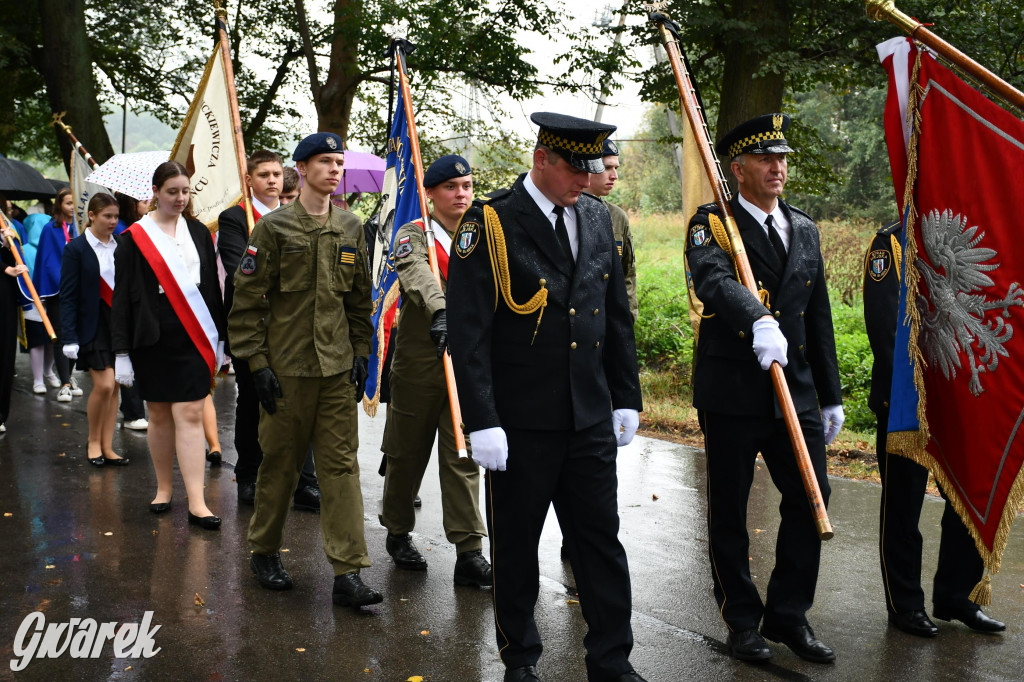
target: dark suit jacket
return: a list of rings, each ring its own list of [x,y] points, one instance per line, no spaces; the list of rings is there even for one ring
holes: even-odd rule
[[[104,305],[100,296],[100,272],[98,260],[84,233],[71,240],[63,250],[60,283],[61,331],[60,336],[62,343],[84,345],[90,343],[95,337],[100,311],[100,305]],[[119,243],[121,238],[115,234],[112,238]]]
[[[159,283],[154,272],[137,247],[130,231],[121,234],[115,254],[115,284],[111,319],[113,349],[115,353],[126,353],[134,349],[155,345],[159,338],[158,302],[159,292]],[[194,220],[187,220],[187,226],[199,254],[201,277],[199,288],[217,327],[221,339],[226,339],[226,321],[217,274],[216,255],[211,235],[203,224]]]
[[[714,316],[701,321],[693,377],[693,406],[700,410],[757,416],[780,416],[769,372],[761,369],[752,348],[752,324],[762,315],[773,314],[788,342],[788,364],[784,371],[797,412],[841,403],[841,391],[832,320],[817,226],[809,216],[779,200],[792,228],[788,258],[782,265],[764,230],[734,197],[730,203],[756,280],[769,292],[769,309],[737,281],[732,260],[710,235],[708,212],[719,212],[714,204],[702,206],[690,221],[686,251],[695,292],[704,304],[704,314]]]
[[[873,355],[872,375],[868,406],[876,414],[888,411],[891,389],[894,349],[897,330],[900,286],[900,264],[893,252],[893,239],[900,241],[902,234],[902,223],[896,222],[880,229],[874,237],[865,259],[865,268],[863,292],[863,301],[866,330]]]
[[[218,217],[218,236],[217,249],[226,274],[223,287],[225,311],[230,311],[234,292],[234,275],[248,244],[249,236],[247,221],[244,210],[241,206],[236,205],[224,210]]]
[[[538,328],[538,314],[515,314],[495,289],[481,203],[476,202],[463,217],[452,246],[447,293],[447,313],[449,340],[466,431],[495,427],[549,431],[582,430],[609,418],[612,408],[642,409],[632,320],[608,211],[599,201],[582,195],[576,205],[579,245],[576,269],[562,253],[551,224],[525,190],[522,175],[508,193],[490,202],[498,214],[504,232],[513,301],[524,304],[539,290],[539,280],[545,279],[549,297]],[[458,247],[464,230],[470,232],[477,226],[475,245],[470,252]]]

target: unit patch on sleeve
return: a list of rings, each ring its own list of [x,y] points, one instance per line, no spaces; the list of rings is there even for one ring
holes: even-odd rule
[[[256,246],[250,245],[247,249],[240,262],[239,267],[242,274],[247,275],[251,275],[255,273],[257,266],[256,254],[258,250]]]
[[[406,240],[398,245],[395,251],[395,259],[404,258],[413,253],[413,245]]]
[[[621,258],[623,254],[623,241],[617,239],[616,243],[618,254]]]
[[[353,266],[356,261],[356,247],[344,246],[339,246],[338,256],[338,263],[341,265]]]
[[[698,247],[703,246],[709,243],[711,239],[711,231],[707,225],[700,223],[696,223],[691,227],[690,236],[690,241],[692,245]]]
[[[475,222],[466,222],[461,225],[455,239],[455,243],[456,253],[462,258],[468,257],[472,252],[479,241],[481,228],[479,224]]]
[[[870,252],[868,259],[868,273],[872,280],[878,282],[885,278],[889,271],[891,266],[892,260],[891,254],[886,250],[874,250]]]

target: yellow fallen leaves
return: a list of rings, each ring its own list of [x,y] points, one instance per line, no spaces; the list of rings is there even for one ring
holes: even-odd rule
[[[124,670],[125,672],[130,671],[132,670],[133,666],[129,665]]]
[[[578,604],[580,603],[578,599],[570,598],[566,600],[566,603],[570,605]]]
[[[287,548],[282,548],[280,551],[280,552],[285,553],[289,552],[290,550]]]
[[[423,677],[418,675],[414,675],[414,676],[409,677],[406,682],[423,682],[424,678]]]
[[[303,653],[307,650],[303,647],[298,647],[294,650],[297,652]]]
[[[67,427],[71,426],[71,424],[69,423],[61,423],[61,426],[66,428]]]
[[[194,602],[195,606],[203,607],[206,603],[197,591],[194,596]]]
[[[14,514],[10,512],[6,512],[2,515],[5,517],[12,517],[13,515]]]
[[[58,457],[65,457],[66,455],[66,453],[62,452],[58,454]]]
[[[55,565],[51,564],[44,565],[46,570],[50,570],[55,568]]]
[[[660,497],[656,494],[652,494],[652,499],[653,501],[657,501],[659,498]]]
[[[373,671],[369,668],[364,668],[363,672],[367,674],[371,673]]]
[[[421,636],[426,636],[430,634],[430,631],[428,630],[421,630],[420,633]]]
[[[103,533],[104,536],[112,536],[113,534],[112,532],[108,531]]]

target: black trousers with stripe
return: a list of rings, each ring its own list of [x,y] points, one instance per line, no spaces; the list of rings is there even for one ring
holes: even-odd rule
[[[584,640],[588,679],[604,680],[632,670],[628,660],[633,643],[631,625],[631,589],[626,554],[617,537],[619,522],[617,503],[616,444],[610,420],[579,432],[552,432],[506,429],[509,447],[507,471],[487,472],[486,506],[494,586],[493,595],[497,642],[502,660],[508,668],[537,664],[543,648],[533,615],[539,588],[538,545],[549,506],[554,506],[575,577],[583,616],[589,628]]]
[[[813,603],[818,573],[821,545],[783,419],[745,416],[699,411],[698,418],[704,435],[707,464],[708,530],[714,592],[723,619],[732,632],[756,628],[761,620],[773,627],[791,627],[807,624],[806,613]],[[748,559],[747,507],[757,453],[762,453],[773,482],[782,495],[774,566],[763,603],[751,578]],[[820,415],[816,409],[798,415],[813,466],[826,506],[831,492],[826,472],[824,435]]]
[[[887,452],[886,441],[888,410],[878,414],[876,449],[882,485],[880,509],[880,559],[886,606],[889,612],[900,613],[925,609],[924,591],[921,586],[923,541],[919,525],[929,472],[924,467],[905,457]],[[954,608],[976,608],[969,601],[970,592],[983,575],[985,567],[967,528],[947,499],[941,521],[941,536],[937,569],[933,585],[933,603],[939,607]]]

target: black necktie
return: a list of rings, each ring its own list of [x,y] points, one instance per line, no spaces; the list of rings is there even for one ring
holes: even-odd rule
[[[780,236],[774,225],[773,216],[769,214],[766,219],[765,224],[767,227],[769,240],[782,263],[786,263],[787,259],[787,252]]]
[[[560,206],[555,206],[553,210],[556,216],[555,229],[557,239],[565,254],[569,258],[571,262],[575,262],[564,219],[564,207]]]

